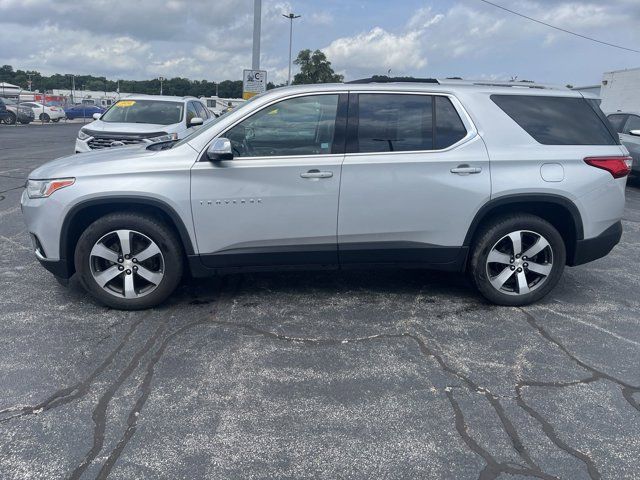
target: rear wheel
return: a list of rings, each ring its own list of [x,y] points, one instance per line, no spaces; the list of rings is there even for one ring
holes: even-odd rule
[[[39,116],[39,120],[43,121],[46,123],[50,121],[50,117],[49,115],[45,113],[41,113]]]
[[[160,221],[152,217],[126,213],[114,213],[101,218],[90,225],[80,237],[75,251],[75,267],[83,286],[99,301],[114,308],[132,310],[148,308],[163,302],[176,288],[182,276],[183,268],[181,246],[172,230]]]
[[[12,112],[8,112],[8,116],[4,119],[3,118],[3,123],[7,124],[8,125],[14,125],[16,122],[16,115]]]
[[[54,118],[56,119],[52,119],[52,122],[56,123],[60,121],[60,118]]]
[[[527,214],[520,214],[500,218],[485,226],[474,245],[470,262],[470,272],[474,283],[482,295],[493,303],[502,305],[517,306],[530,304],[544,297],[555,287],[563,272],[566,258],[566,251],[563,239],[559,233],[550,223],[539,217]]]

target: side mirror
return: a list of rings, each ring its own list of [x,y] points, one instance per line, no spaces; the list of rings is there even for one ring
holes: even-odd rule
[[[639,130],[635,129],[637,130],[632,130],[628,133],[633,136],[637,136],[640,137],[640,130]]]
[[[200,117],[194,117],[188,123],[187,127],[198,126],[203,124],[204,122],[202,118]]]
[[[95,120],[99,120],[102,114],[98,113],[94,113],[92,116],[93,119]]]
[[[211,143],[206,152],[207,157],[210,161],[215,162],[226,160],[233,160],[233,154],[230,140],[226,138],[217,138]]]

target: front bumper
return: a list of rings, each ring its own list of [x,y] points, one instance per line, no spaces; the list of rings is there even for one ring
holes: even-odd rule
[[[606,256],[620,241],[622,234],[622,223],[619,221],[613,225],[596,237],[577,241],[573,258],[569,259],[568,265],[573,266],[584,264]]]

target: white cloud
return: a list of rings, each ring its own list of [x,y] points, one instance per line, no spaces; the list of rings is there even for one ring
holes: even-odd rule
[[[389,69],[396,71],[405,71],[409,69],[421,69],[427,65],[427,60],[421,47],[420,32],[412,31],[398,35],[387,31],[380,27],[376,27],[368,32],[351,37],[339,38],[323,49],[328,57],[338,69],[344,68],[348,71],[359,70],[378,69],[376,73],[381,73],[380,69],[385,72]]]

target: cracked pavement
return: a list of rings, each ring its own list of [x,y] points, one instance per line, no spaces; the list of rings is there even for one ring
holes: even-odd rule
[[[71,152],[78,125],[0,128],[0,479],[56,478],[254,478],[631,479],[640,476],[640,314],[638,254],[640,243],[640,189],[628,187],[623,239],[610,256],[587,265],[567,269],[558,287],[542,302],[522,309],[490,306],[458,275],[418,271],[316,272],[248,274],[184,283],[166,305],[144,312],[118,312],[94,303],[73,280],[67,290],[35,261],[20,214],[19,197],[28,172],[45,161]]]

